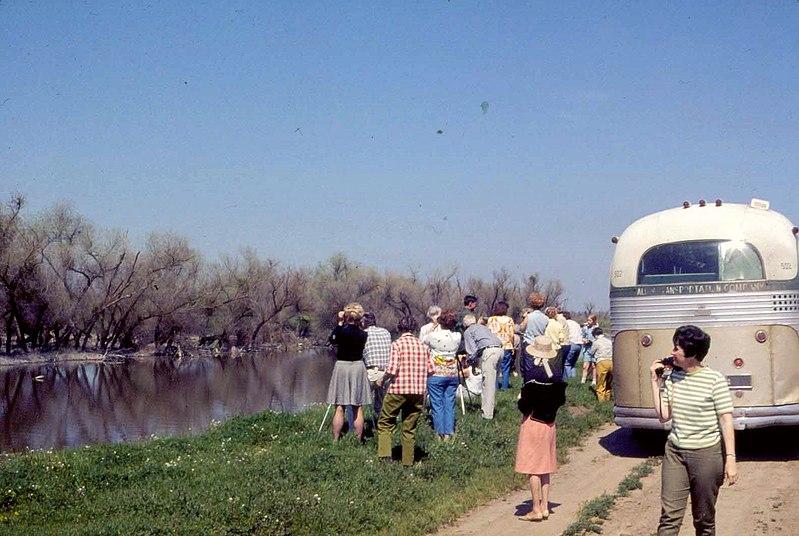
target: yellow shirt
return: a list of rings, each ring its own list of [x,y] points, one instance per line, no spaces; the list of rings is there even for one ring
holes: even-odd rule
[[[549,319],[546,329],[544,334],[552,340],[552,346],[554,350],[559,351],[561,347],[565,344],[568,339],[568,332],[558,320],[554,319]]]

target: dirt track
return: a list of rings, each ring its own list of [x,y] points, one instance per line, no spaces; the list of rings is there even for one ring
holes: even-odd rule
[[[581,504],[606,492],[613,493],[621,480],[637,465],[650,456],[661,456],[663,451],[662,437],[650,437],[640,440],[628,430],[608,425],[588,439],[584,446],[571,452],[569,463],[561,467],[552,480],[551,503],[552,515],[548,521],[536,523],[520,521],[515,517],[529,511],[529,491],[523,490],[474,510],[455,524],[438,532],[442,535],[492,534],[558,536],[573,521]],[[725,486],[720,493],[717,517],[717,532],[718,536],[774,534],[793,536],[799,534],[799,428],[769,429],[737,432],[738,449],[739,482],[731,487]],[[655,534],[659,515],[660,474],[657,470],[643,480],[643,489],[618,500],[609,520],[604,523],[602,533],[607,536],[647,536]],[[693,534],[689,507],[681,534]]]

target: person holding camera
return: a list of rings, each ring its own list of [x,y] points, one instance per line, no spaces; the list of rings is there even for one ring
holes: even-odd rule
[[[360,441],[362,437],[364,422],[363,406],[373,403],[367,371],[362,358],[368,334],[359,327],[359,322],[365,311],[359,303],[349,303],[338,313],[337,324],[329,338],[329,343],[336,346],[336,361],[328,388],[327,403],[336,407],[332,423],[332,438],[337,441],[343,428],[345,417],[345,406],[354,406],[355,414],[353,426],[356,437]]]
[[[662,468],[661,511],[657,536],[678,535],[690,492],[693,520],[697,535],[708,536],[715,535],[715,506],[720,486],[725,480],[732,486],[738,479],[735,451],[735,441],[732,416],[733,406],[725,376],[701,363],[710,349],[710,336],[698,327],[691,325],[678,327],[673,336],[673,351],[671,357],[656,361],[650,365],[652,394],[657,415],[662,424],[671,420],[671,428],[666,445]]]

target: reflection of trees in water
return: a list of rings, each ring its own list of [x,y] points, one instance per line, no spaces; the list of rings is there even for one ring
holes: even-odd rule
[[[249,354],[236,358],[183,359],[156,358],[151,361],[127,362],[120,364],[93,363],[68,366],[0,370],[3,395],[0,410],[0,446],[1,450],[74,446],[98,442],[116,442],[140,439],[152,434],[165,435],[202,430],[214,419],[222,420],[238,414],[249,414],[269,408],[281,411],[295,411],[311,403],[324,401],[333,361],[326,352],[309,351],[298,354]],[[33,380],[41,374],[42,382]]]

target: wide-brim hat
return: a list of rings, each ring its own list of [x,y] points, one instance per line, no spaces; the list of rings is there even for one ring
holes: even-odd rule
[[[557,351],[553,349],[552,340],[546,336],[536,336],[533,343],[526,346],[526,352],[535,357],[547,359],[553,358],[557,355]]]

